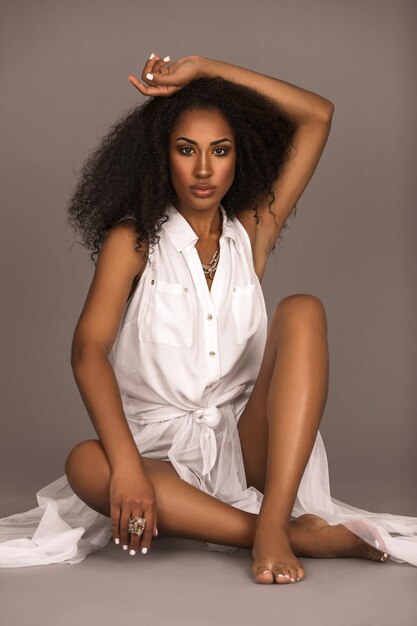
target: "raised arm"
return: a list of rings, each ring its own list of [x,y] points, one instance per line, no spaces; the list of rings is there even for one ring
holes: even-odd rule
[[[291,140],[294,147],[291,157],[283,166],[273,185],[276,200],[271,205],[272,216],[266,205],[257,209],[262,217],[257,226],[252,210],[240,212],[238,217],[247,230],[252,243],[255,271],[261,280],[268,257],[274,246],[285,222],[305,189],[315,170],[326,143],[330,130],[334,107],[333,103],[324,97],[281,80],[234,65],[220,61],[198,56],[199,75],[210,77],[220,76],[225,79],[251,87],[276,101],[295,127]]]
[[[168,65],[170,58],[161,59],[153,54],[145,65],[141,75],[142,83],[133,75],[129,75],[129,81],[142,93],[149,96],[169,96],[179,90],[191,80],[202,77],[213,78],[219,76],[225,79],[254,89],[277,102],[281,109],[291,121],[295,129],[291,138],[293,148],[289,160],[283,164],[272,187],[276,198],[269,210],[267,204],[257,207],[261,218],[257,225],[252,209],[239,211],[238,217],[248,232],[252,245],[255,270],[261,280],[268,257],[276,243],[279,233],[313,175],[329,135],[334,108],[333,103],[324,97],[281,80],[232,64],[196,55],[186,56]]]

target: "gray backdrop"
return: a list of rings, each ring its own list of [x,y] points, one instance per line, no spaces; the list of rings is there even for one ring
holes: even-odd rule
[[[78,169],[88,152],[121,113],[144,97],[129,84],[128,73],[139,73],[152,50],[175,59],[193,53],[234,63],[290,82],[325,96],[336,104],[331,133],[317,170],[298,204],[298,210],[268,266],[262,283],[270,316],[278,300],[292,293],[313,293],[322,299],[328,315],[330,352],[330,391],[321,429],[329,459],[332,494],[340,499],[370,510],[386,510],[389,499],[391,512],[417,515],[412,482],[416,469],[416,234],[416,172],[415,2],[389,0],[357,1],[285,1],[239,2],[211,1],[149,2],[2,0],[2,64],[1,69],[2,115],[1,234],[2,310],[0,471],[3,478],[1,509],[3,515],[34,506],[34,491],[63,474],[65,457],[76,442],[95,435],[69,367],[73,332],[94,271],[86,250],[76,243],[66,220],[66,203]]]

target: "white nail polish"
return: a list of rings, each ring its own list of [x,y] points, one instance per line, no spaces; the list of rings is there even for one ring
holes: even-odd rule
[[[149,59],[150,61],[153,57],[154,59],[154,55],[155,56],[153,52],[152,52],[150,56],[149,55]]]
[[[277,577],[286,577],[282,574],[278,574]]]
[[[147,547],[143,547],[141,551],[143,554],[146,554],[148,550],[148,549]]]
[[[123,550],[127,551],[126,550],[128,549],[128,545],[123,545]]]
[[[376,538],[375,540],[375,545],[378,550],[379,548],[379,542]]]
[[[385,554],[383,555],[386,560],[388,558],[388,554],[387,553],[383,553]]]
[[[120,541],[119,538],[114,538],[114,541],[116,545],[119,545]]]
[[[294,578],[290,578],[293,583],[295,582],[295,579]]]
[[[147,79],[149,80],[153,80],[153,74],[151,73],[147,73],[146,76]]]
[[[132,557],[133,556],[136,554],[136,551],[133,549],[131,549],[129,553]]]
[[[162,61],[166,61],[170,60],[170,56],[168,55],[162,59],[164,60]]]

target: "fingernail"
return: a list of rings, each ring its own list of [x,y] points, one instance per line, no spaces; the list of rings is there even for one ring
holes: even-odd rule
[[[129,553],[130,555],[134,556],[136,553],[137,552],[133,549],[131,549]]]
[[[146,76],[147,79],[149,80],[153,80],[153,74],[151,73],[147,73]]]
[[[153,52],[152,52],[150,56],[149,55],[149,60],[150,60],[155,56]]]
[[[119,538],[114,538],[114,541],[116,545],[119,545],[120,541]]]
[[[147,547],[143,547],[141,551],[143,554],[146,554],[148,550],[148,549]]]
[[[170,56],[168,55],[162,59],[164,60],[162,61],[166,61],[170,60]]]
[[[128,549],[128,545],[123,545],[123,550],[127,550]]]

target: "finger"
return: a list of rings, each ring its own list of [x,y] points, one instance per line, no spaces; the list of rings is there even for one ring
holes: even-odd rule
[[[173,81],[174,83],[173,75],[168,72],[168,71],[163,73],[159,71],[148,71],[142,79],[147,85],[152,86],[164,86],[173,87]]]
[[[154,53],[152,53],[151,57],[148,59],[143,69],[141,76],[142,81],[146,84],[148,84],[149,78],[148,80],[147,75],[151,74],[156,71],[157,71],[157,63],[160,59],[158,55]]]
[[[132,75],[129,75],[128,79],[141,93],[147,96],[168,96],[180,89],[180,87],[172,86],[165,86],[161,92],[161,87],[155,86],[145,85],[139,82],[137,78]]]
[[[119,530],[120,514],[120,508],[113,505],[111,505],[111,514],[112,532],[112,536],[116,544],[120,544],[120,534]]]
[[[131,83],[139,90],[142,91],[147,85],[145,86],[141,83],[140,82],[137,77],[133,75],[129,75],[128,78]]]
[[[159,72],[169,63],[171,59],[168,54],[168,56],[161,58],[158,57],[153,67],[150,71],[154,73]]]
[[[123,550],[128,550],[129,544],[130,536],[128,532],[128,522],[130,515],[130,507],[123,506],[120,518],[120,536]]]
[[[129,549],[129,554],[133,556],[139,549],[140,544],[142,535],[138,535],[134,533],[129,533],[130,538]],[[139,509],[135,509],[131,514],[130,517],[139,517],[137,518],[144,517],[144,516],[143,512],[140,512]]]
[[[155,516],[154,511],[154,507],[149,507],[145,512],[144,516],[146,519],[146,523],[144,532],[142,536],[141,545],[141,552],[145,554],[148,552],[151,546],[154,526],[154,522]]]

